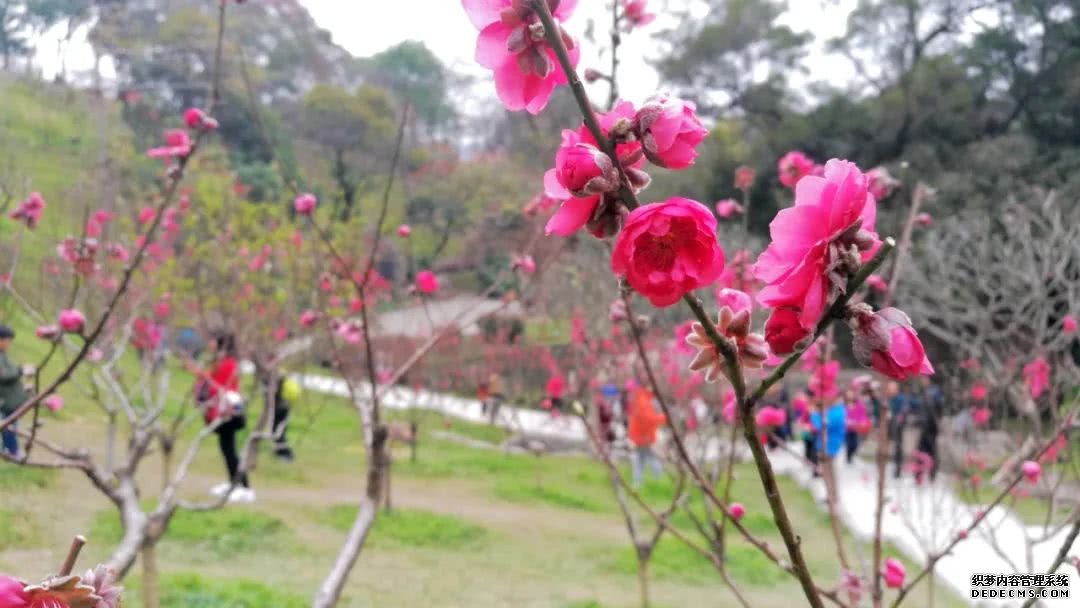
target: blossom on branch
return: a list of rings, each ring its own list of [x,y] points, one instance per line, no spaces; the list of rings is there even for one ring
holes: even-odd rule
[[[545,28],[526,0],[461,0],[463,7],[474,26],[479,30],[475,58],[481,66],[493,70],[496,91],[503,105],[510,111],[525,110],[535,115],[543,110],[556,86],[566,84],[568,80],[552,50],[545,39]],[[578,0],[546,0],[556,22],[565,22],[573,12]],[[580,53],[572,38],[560,27],[559,34],[570,55],[571,64],[576,67]]]
[[[653,13],[648,12],[647,0],[622,0],[623,8],[623,16],[626,21],[625,30],[629,31],[636,27],[643,27],[653,22],[657,16]]]
[[[657,100],[645,104],[638,112],[635,118],[644,153],[649,160],[659,166],[671,169],[684,169],[694,164],[697,153],[696,148],[704,139],[708,133],[696,115],[696,106],[691,102],[672,97],[664,96]]]
[[[615,240],[611,258],[611,268],[615,274],[624,277],[629,285],[658,308],[672,305],[688,292],[714,282],[724,269],[724,253],[716,238],[716,219],[708,209],[698,202],[686,198],[674,197],[662,202],[646,204],[634,210],[627,216],[624,227]]]
[[[895,308],[887,308],[874,312],[865,304],[851,306],[849,320],[853,333],[853,354],[862,365],[868,366],[889,377],[901,381],[917,375],[932,375],[934,370],[908,317],[903,311]]]
[[[794,188],[801,179],[807,175],[811,175],[815,168],[815,163],[803,153],[798,151],[790,151],[780,158],[778,162],[779,180],[786,188]]]
[[[21,222],[27,226],[31,230],[35,229],[40,220],[46,204],[41,194],[37,192],[33,192],[14,209],[8,216],[12,219]]]
[[[848,278],[854,275],[861,263],[869,259],[880,245],[877,234],[873,231],[876,217],[876,201],[868,192],[868,179],[852,162],[833,159],[826,164],[824,177],[808,176],[801,179],[796,187],[794,206],[780,211],[770,225],[771,242],[754,265],[754,276],[768,284],[759,292],[758,301],[769,307],[791,306],[799,310],[799,322],[806,329],[813,329],[825,310],[846,288]]]

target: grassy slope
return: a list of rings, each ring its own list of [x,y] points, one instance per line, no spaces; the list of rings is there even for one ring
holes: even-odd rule
[[[447,425],[439,416],[419,414],[423,439],[417,462],[410,462],[407,449],[396,449],[393,497],[396,512],[380,521],[350,583],[346,605],[517,606],[631,606],[636,603],[635,563],[601,466],[584,458],[554,456],[541,458],[466,447],[430,436]],[[361,490],[363,458],[353,414],[342,402],[307,393],[298,410],[293,434],[299,461],[291,467],[264,457],[254,479],[260,498],[255,505],[208,514],[182,514],[160,550],[165,608],[217,605],[301,607],[331,561]],[[91,542],[84,563],[103,557],[119,532],[112,510],[76,472],[44,473],[0,465],[0,528],[0,571],[43,572],[58,563],[71,533],[90,532]],[[727,605],[728,595],[704,560],[670,538],[661,543],[652,565],[655,605]],[[736,540],[731,549],[733,577],[764,607],[800,605],[798,588],[747,545]],[[827,586],[838,570],[825,517],[807,495],[786,482],[783,488],[819,579]],[[739,467],[734,491],[749,510],[748,524],[776,546],[780,546],[751,467]],[[68,443],[98,435],[96,415],[74,402],[61,419],[47,419],[46,435]],[[198,458],[186,494],[197,499],[223,475],[215,447],[208,444]],[[455,421],[449,424],[451,432],[490,440],[500,433]],[[671,490],[663,480],[647,487],[645,496],[659,504]],[[150,462],[142,482],[153,488],[156,465]],[[140,606],[134,592],[125,605]],[[137,570],[126,584],[138,587]],[[242,583],[227,584],[225,577],[238,577]]]

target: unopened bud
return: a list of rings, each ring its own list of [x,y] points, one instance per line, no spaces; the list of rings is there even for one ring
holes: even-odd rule
[[[587,82],[593,83],[604,78],[603,74],[597,70],[592,68],[587,68],[584,72],[584,77]]]

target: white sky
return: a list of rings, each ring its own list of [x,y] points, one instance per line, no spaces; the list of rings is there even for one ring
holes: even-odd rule
[[[318,24],[331,32],[336,43],[357,56],[369,56],[405,40],[421,40],[452,69],[465,74],[484,74],[473,60],[477,32],[466,17],[459,0],[392,0],[380,3],[374,11],[370,5],[374,0],[301,0]],[[677,24],[667,13],[666,7],[686,7],[694,0],[649,0],[650,9],[660,17],[647,27],[622,37],[620,52],[620,88],[624,97],[639,103],[657,92],[658,76],[645,60],[656,57],[657,45],[650,35]],[[846,16],[855,0],[788,0],[789,9],[781,21],[797,31],[812,31],[819,40],[839,35],[846,28]],[[582,42],[583,54],[579,69],[594,66],[605,69],[610,61],[600,59],[599,50],[607,45],[610,20],[610,0],[578,0],[577,9],[565,28],[579,40],[590,20],[595,21],[596,46]],[[832,81],[849,78],[855,74],[846,60],[813,52],[818,77],[828,75]],[[488,95],[495,100],[494,85],[490,85]],[[604,85],[596,84],[600,92]]]
[[[335,42],[358,57],[370,56],[406,40],[422,40],[448,67],[461,74],[480,77],[480,82],[471,93],[482,98],[475,101],[495,103],[496,99],[493,82],[484,78],[486,72],[474,62],[473,57],[477,32],[466,17],[459,0],[392,0],[377,3],[373,0],[301,0],[318,24],[330,32]],[[855,75],[847,59],[824,53],[821,41],[842,34],[846,25],[846,16],[856,0],[788,0],[789,10],[780,20],[797,31],[812,31],[819,47],[811,51],[806,64],[814,66],[814,77],[842,83]],[[623,36],[620,51],[620,88],[624,98],[639,103],[657,93],[658,76],[646,61],[656,56],[659,50],[652,34],[677,24],[667,8],[691,6],[696,0],[650,0],[649,7],[660,17],[647,27]],[[583,52],[579,69],[594,66],[605,71],[610,61],[599,55],[606,50],[610,19],[610,0],[578,0],[578,7],[566,27],[580,42]],[[36,63],[46,78],[51,78],[58,69],[57,41],[61,28],[55,28],[37,41]],[[92,68],[92,54],[87,52],[84,30],[67,49],[65,55],[70,75],[86,73]],[[591,20],[595,22],[596,44],[590,44],[580,38]],[[606,94],[605,84],[594,84],[598,95]],[[103,71],[107,80],[111,75],[111,65],[105,64]],[[795,84],[806,84],[807,80],[795,77]]]

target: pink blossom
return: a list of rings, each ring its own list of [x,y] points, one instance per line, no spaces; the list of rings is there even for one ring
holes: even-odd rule
[[[841,573],[839,588],[844,591],[851,605],[858,605],[862,596],[864,591],[864,587],[862,579],[854,572],[844,569]]]
[[[433,294],[439,289],[439,284],[436,276],[431,270],[426,270],[418,272],[415,279],[416,289],[422,294],[428,295]]]
[[[808,380],[807,387],[811,394],[820,399],[830,399],[837,394],[836,380],[839,372],[840,365],[838,361],[834,360],[830,360],[816,367]]]
[[[730,198],[721,200],[716,203],[716,212],[719,217],[725,219],[738,214],[742,214],[744,210],[742,206],[736,201]]]
[[[982,382],[977,380],[972,386],[969,393],[971,399],[978,401],[984,400],[987,396],[987,388]]]
[[[504,106],[511,111],[527,110],[531,114],[539,114],[545,107],[555,87],[567,83],[567,76],[563,72],[554,53],[543,37],[543,28],[537,15],[519,0],[461,0],[468,17],[479,32],[476,49],[475,59],[481,66],[493,70],[496,91]],[[557,23],[565,22],[571,15],[578,0],[563,0],[548,3],[555,6],[551,13]],[[570,54],[571,65],[576,66],[580,54],[572,38],[560,28],[560,35]]]
[[[410,236],[412,232],[411,227],[407,224],[402,224],[397,227],[396,232],[398,236],[402,238],[406,238]]]
[[[1021,471],[1028,484],[1037,484],[1041,475],[1041,465],[1037,462],[1029,460],[1023,463],[1021,467]]]
[[[888,286],[884,279],[880,276],[875,274],[872,274],[866,278],[865,283],[869,288],[880,293],[884,293],[888,290]]]
[[[751,297],[743,291],[729,288],[722,288],[716,293],[717,308],[729,307],[735,314],[744,310],[751,311],[753,306]]]
[[[358,297],[354,297],[349,300],[348,307],[351,313],[356,313],[362,310],[364,304],[364,300]]]
[[[137,218],[137,222],[140,224],[147,224],[155,218],[157,212],[153,207],[147,206],[139,211]]]
[[[10,577],[4,576],[0,576],[0,606],[7,608],[30,608],[30,597],[24,590],[25,586],[22,582]]]
[[[339,324],[335,330],[335,334],[346,343],[351,344],[358,344],[362,341],[363,337],[362,329],[359,323],[353,322],[344,322]]]
[[[725,423],[730,424],[734,423],[736,416],[736,398],[733,391],[728,390],[723,394],[722,399],[723,402],[721,410],[722,417]]]
[[[304,241],[302,233],[298,230],[294,230],[290,236],[289,241],[290,245],[295,248],[299,248],[303,245]]]
[[[656,15],[647,11],[647,0],[622,0],[624,11],[623,15],[627,21],[626,30],[628,31],[635,27],[643,27],[649,24],[655,20]]]
[[[969,358],[960,362],[959,367],[962,369],[971,371],[978,370],[980,366],[978,361],[973,358]]]
[[[106,252],[111,260],[122,263],[127,261],[129,258],[129,253],[123,246],[117,243],[110,243],[106,245]]]
[[[38,326],[35,330],[36,337],[46,340],[52,340],[58,337],[61,332],[60,326],[55,324],[51,325],[46,325]]]
[[[759,427],[768,429],[782,426],[786,421],[786,412],[782,409],[771,406],[763,406],[757,413],[755,417],[755,424]]]
[[[630,286],[647,298],[654,306],[663,307],[672,305],[688,292],[711,283],[718,278],[724,268],[724,253],[716,238],[716,218],[700,203],[684,198],[675,197],[662,202],[643,205],[630,213],[614,244],[611,260],[611,268],[615,274],[625,277]]]
[[[100,598],[95,608],[119,608],[123,587],[116,585],[116,576],[113,570],[104,565],[99,565],[83,574],[81,583],[94,589],[94,594]]]
[[[754,264],[754,276],[768,284],[759,292],[758,301],[769,307],[790,306],[800,310],[800,322],[805,329],[813,329],[825,310],[846,287],[846,277],[836,270],[852,257],[867,261],[880,244],[873,230],[876,217],[876,202],[868,192],[866,178],[853,163],[833,159],[826,164],[824,177],[808,176],[799,181],[796,189],[794,206],[780,211],[770,225],[771,243]]]
[[[805,329],[799,321],[799,312],[797,308],[787,306],[783,306],[774,309],[765,324],[765,338],[772,352],[777,355],[785,355],[794,352],[811,335],[809,330]]]
[[[729,504],[728,513],[731,518],[736,521],[741,520],[745,513],[745,507],[740,503],[735,503]]]
[[[304,328],[310,328],[318,321],[320,317],[319,313],[313,310],[306,310],[300,314],[298,321],[300,326]]]
[[[759,369],[770,354],[763,336],[749,332],[750,324],[750,309],[744,309],[736,313],[730,308],[725,306],[720,309],[715,328],[721,339],[727,342],[730,350],[736,352],[741,366],[748,369]],[[700,323],[694,322],[691,326],[691,332],[685,339],[686,344],[696,348],[698,352],[688,366],[691,371],[705,371],[705,382],[714,382],[719,378],[723,370],[725,360],[714,342],[708,335]]]
[[[203,110],[192,107],[184,111],[183,116],[183,120],[186,126],[191,129],[202,129],[207,131],[216,129],[219,125],[217,120],[207,115]]]
[[[612,322],[616,322],[628,319],[627,312],[627,308],[625,302],[621,299],[614,299],[609,307],[609,318]]]
[[[884,560],[884,565],[882,574],[884,579],[885,585],[889,588],[896,589],[902,587],[905,579],[905,567],[900,561],[894,558],[888,558]]]
[[[926,356],[920,340],[907,315],[897,308],[886,308],[876,312],[871,311],[867,307],[853,315],[850,321],[853,332],[853,352],[857,361],[863,365],[872,367],[879,372],[896,380],[901,380],[918,375],[932,375],[935,371]]]
[[[104,353],[101,349],[95,348],[91,348],[88,352],[86,357],[87,361],[92,362],[99,362],[104,359]]]
[[[294,208],[295,212],[301,215],[308,215],[312,214],[316,207],[317,203],[317,199],[314,194],[308,193],[304,193],[297,196],[294,200]]]
[[[147,151],[147,156],[151,158],[162,158],[185,157],[191,152],[192,142],[186,130],[178,129],[173,129],[166,132],[164,136],[165,146],[153,148]]]
[[[869,170],[866,174],[869,181],[869,190],[876,200],[881,201],[891,195],[900,182],[891,176],[886,168],[880,166]]]
[[[57,394],[51,394],[45,398],[42,402],[50,411],[56,412],[63,408],[64,402],[62,397]]]
[[[1070,334],[1076,332],[1078,326],[1078,322],[1073,316],[1069,315],[1064,315],[1062,322],[1062,328],[1065,333]]]
[[[735,169],[734,180],[735,188],[744,192],[748,191],[752,187],[755,177],[755,170],[748,166],[741,166]]]
[[[1023,374],[1030,394],[1033,399],[1037,399],[1049,386],[1050,366],[1044,357],[1040,356],[1023,367]]]
[[[684,169],[694,164],[697,153],[696,149],[708,133],[695,113],[696,107],[692,102],[666,96],[654,101],[647,103],[637,112],[636,120],[644,154],[655,164],[670,169]]]
[[[968,537],[968,533],[966,529],[962,529],[957,532],[956,537],[959,540],[964,540]]]
[[[519,256],[515,256],[511,263],[511,269],[513,270],[520,269],[527,274],[533,274],[536,270],[536,265],[534,260],[531,255],[523,255]]]
[[[78,309],[66,309],[60,311],[57,319],[59,327],[66,333],[77,333],[81,332],[85,324],[85,316]]]
[[[571,344],[584,345],[587,341],[584,320],[579,312],[577,312],[571,317],[570,338]]]
[[[288,338],[288,332],[287,328],[278,326],[274,329],[272,333],[272,337],[275,341],[279,342],[283,341]]]
[[[921,226],[926,227],[930,227],[933,223],[933,217],[928,213],[923,212],[918,214],[915,218],[915,222]]]
[[[979,407],[972,410],[972,420],[975,426],[983,426],[991,419],[991,410],[986,407]]]
[[[814,162],[801,152],[797,151],[790,151],[778,160],[779,180],[784,186],[790,188],[794,188],[801,179],[806,176],[811,174],[815,167]]]
[[[592,151],[597,149],[597,142],[583,123],[577,131],[563,130],[561,146],[556,154],[555,167],[544,174],[544,199],[563,203],[545,226],[546,233],[568,236],[585,226],[597,237],[609,236],[610,214],[597,213],[600,205],[604,203],[603,194],[618,187],[619,177],[611,160],[596,157]],[[644,163],[639,142],[627,141],[616,145],[616,153],[637,191],[648,183],[648,176],[638,168]],[[611,112],[597,116],[601,129],[608,135],[616,126],[626,130],[635,118],[636,110],[629,102],[619,102]],[[594,176],[588,164],[594,160],[601,172]]]
[[[37,192],[33,192],[14,209],[8,216],[12,219],[24,223],[30,229],[35,229],[40,221],[43,211],[46,206],[45,202],[41,194]]]

